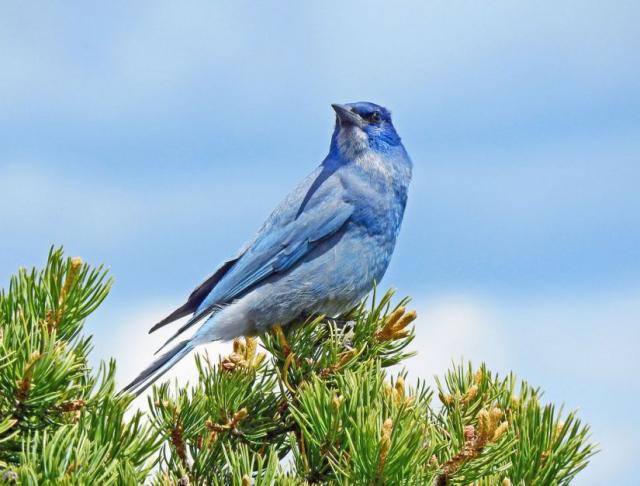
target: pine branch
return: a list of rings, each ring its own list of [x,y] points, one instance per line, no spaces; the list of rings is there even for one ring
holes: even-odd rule
[[[376,294],[338,320],[315,316],[286,329],[277,326],[259,338],[236,339],[231,355],[214,360],[206,355],[194,358],[199,378],[193,385],[158,384],[149,395],[147,412],[137,412],[125,419],[132,397],[116,395],[114,384],[115,363],[102,364],[94,372],[87,365],[92,340],[82,335],[83,322],[106,297],[111,282],[102,268],[92,269],[77,259],[64,259],[61,250],[52,250],[43,271],[20,271],[0,298],[0,484],[63,484],[252,485],[364,484],[369,485],[565,485],[584,469],[595,452],[588,430],[573,413],[564,414],[561,407],[540,403],[541,392],[511,375],[501,378],[482,365],[476,369],[469,363],[455,366],[436,382],[436,394],[422,380],[409,387],[407,374],[390,370],[411,355],[407,350],[414,336],[414,312],[407,311],[407,299],[392,305],[393,294],[389,292],[377,300]]]
[[[65,259],[61,249],[51,249],[44,271],[21,271],[11,279],[8,291],[0,293],[0,400],[0,472],[4,470],[22,484],[58,484],[66,482],[77,484],[109,484],[121,480],[126,484],[134,484],[145,477],[150,466],[146,461],[157,448],[157,441],[142,422],[140,413],[126,422],[124,415],[132,399],[115,396],[115,363],[104,365],[95,374],[87,365],[92,340],[80,334],[85,320],[107,296],[111,283],[102,267],[92,269],[77,258]]]

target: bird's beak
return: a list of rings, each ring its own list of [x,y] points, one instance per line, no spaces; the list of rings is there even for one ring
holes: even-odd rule
[[[353,125],[362,128],[364,124],[363,123],[363,119],[357,114],[353,112],[347,107],[345,105],[335,104],[331,104],[332,107],[336,113],[341,125],[342,126]]]

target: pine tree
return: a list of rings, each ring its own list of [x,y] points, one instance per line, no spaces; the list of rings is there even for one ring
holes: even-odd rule
[[[284,330],[277,326],[265,335],[234,340],[232,354],[215,359],[206,355],[195,356],[199,380],[190,386],[166,383],[155,386],[149,395],[147,412],[126,413],[134,397],[117,394],[114,383],[115,363],[102,363],[96,371],[87,366],[92,339],[82,335],[83,322],[107,296],[111,283],[103,268],[92,269],[77,258],[65,259],[61,250],[52,250],[43,271],[20,270],[0,297],[0,484],[93,485],[127,484],[184,485],[192,484],[231,485],[549,485],[568,485],[595,452],[587,427],[573,414],[541,401],[541,391],[511,375],[500,377],[482,365],[460,364],[438,379],[435,392],[419,379],[409,387],[406,372],[392,372],[411,354],[406,350],[414,337],[415,312],[406,312],[406,299],[394,304],[391,292],[378,299],[374,296],[338,320],[319,317]]]

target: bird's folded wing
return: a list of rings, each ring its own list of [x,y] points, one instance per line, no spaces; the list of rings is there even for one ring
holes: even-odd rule
[[[271,227],[257,238],[232,268],[218,283],[204,300],[199,308],[198,313],[211,306],[225,304],[240,296],[260,281],[274,274],[284,272],[293,266],[316,246],[321,241],[339,232],[352,215],[353,206],[341,199],[322,203],[306,210],[295,219],[279,228]]]
[[[267,224],[237,260],[233,260],[229,268],[225,268],[223,273],[215,283],[207,296],[202,299],[193,316],[167,340],[160,350],[183,332],[220,307],[231,302],[269,276],[286,271],[299,261],[320,242],[339,232],[345,225],[353,213],[353,206],[339,199],[338,201],[327,201],[305,211],[296,218],[291,218],[287,224],[283,224],[279,227],[275,224]]]

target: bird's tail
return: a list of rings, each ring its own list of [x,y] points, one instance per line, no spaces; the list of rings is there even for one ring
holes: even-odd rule
[[[157,358],[130,383],[122,390],[122,393],[126,392],[135,394],[136,396],[141,394],[145,389],[151,385],[179,361],[183,358],[195,347],[188,339],[180,342],[168,351]]]

